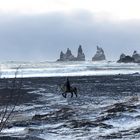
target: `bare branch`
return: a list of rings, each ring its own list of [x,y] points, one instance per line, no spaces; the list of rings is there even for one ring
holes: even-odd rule
[[[8,121],[10,117],[14,111],[16,106],[18,103],[20,99],[21,94],[20,94],[22,86],[22,79],[21,77],[20,82],[17,83],[17,78],[18,72],[21,67],[20,65],[19,68],[18,66],[15,72],[15,75],[12,81],[12,86],[10,90],[10,93],[9,100],[3,110],[1,114],[2,117],[0,123],[0,132],[2,131]],[[18,95],[15,100],[14,104],[13,105],[11,109],[10,106],[11,108],[10,103],[11,103],[13,98],[14,98],[13,95],[15,93],[19,94]],[[8,85],[5,87],[8,88]],[[7,110],[9,109],[10,111]]]

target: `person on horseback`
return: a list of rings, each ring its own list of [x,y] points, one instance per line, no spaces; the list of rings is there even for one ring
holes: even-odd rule
[[[69,92],[70,92],[71,88],[69,79],[67,77],[66,82],[65,84],[64,84],[66,88],[66,91]]]
[[[72,87],[70,84],[70,82],[68,78],[67,77],[65,84],[64,83],[63,88],[61,88],[64,92],[62,94],[63,97],[66,98],[67,93],[71,93],[71,99],[73,96],[73,92],[77,98],[77,88],[76,87]]]

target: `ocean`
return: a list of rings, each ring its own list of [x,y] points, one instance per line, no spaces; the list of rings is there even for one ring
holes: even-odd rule
[[[80,62],[21,62],[12,61],[8,62],[1,62],[0,65],[1,77],[4,78],[11,78],[15,76],[15,72],[17,71],[17,67],[18,69],[19,67],[17,77],[48,77],[67,76],[87,76],[102,75],[106,75],[125,74],[130,74],[139,73],[140,71],[140,64],[128,63],[127,64],[112,62],[102,61],[104,62],[94,62],[90,61]]]

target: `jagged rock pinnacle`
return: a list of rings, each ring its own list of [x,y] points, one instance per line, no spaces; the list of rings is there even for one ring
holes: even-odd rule
[[[97,46],[97,50],[95,55],[93,56],[92,61],[101,61],[106,59],[104,52],[104,51],[101,47]]]

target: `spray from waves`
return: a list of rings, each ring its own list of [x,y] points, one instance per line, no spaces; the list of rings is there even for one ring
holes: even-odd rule
[[[21,66],[21,67],[18,71],[18,77],[48,77],[67,76],[84,76],[103,75],[109,75],[124,74],[128,74],[139,73],[140,71],[140,65],[131,63],[125,64],[113,62],[105,62],[107,61],[99,62],[86,61],[84,62],[17,62],[11,61],[13,62],[4,62],[0,64],[1,72],[1,77],[4,78],[10,78],[14,77],[17,67]]]

